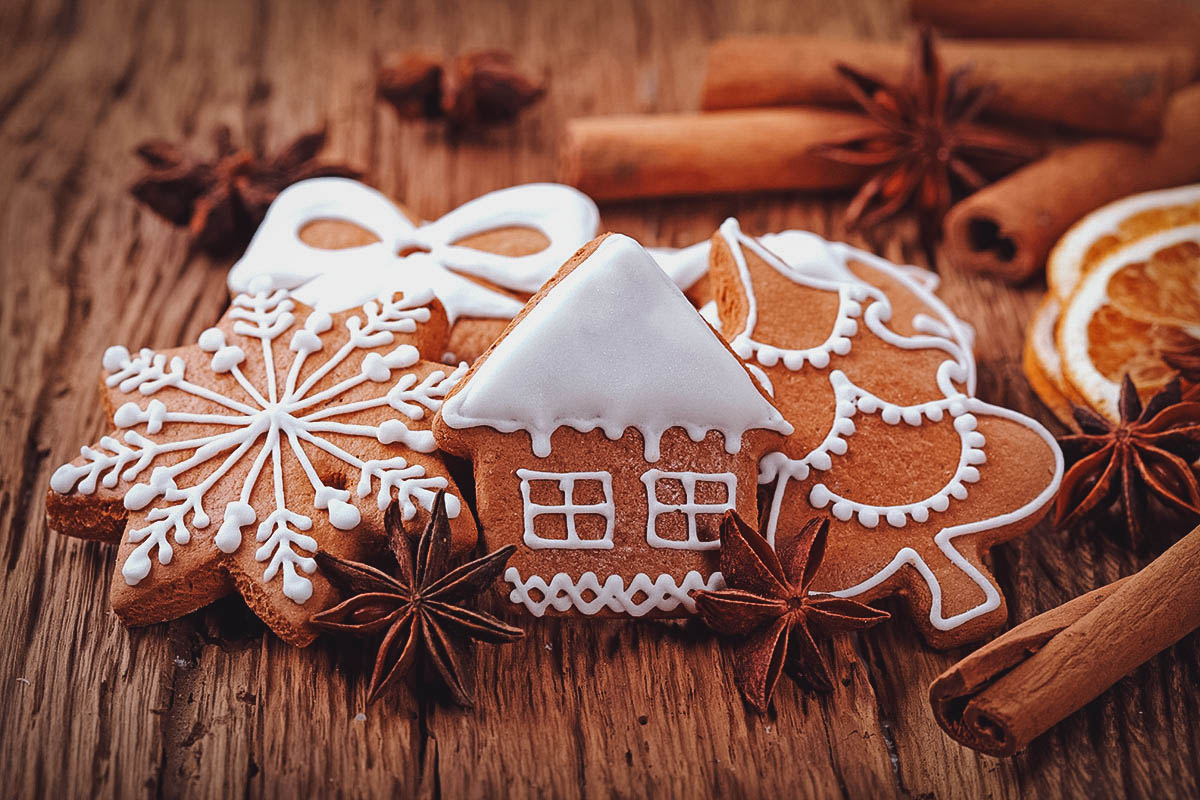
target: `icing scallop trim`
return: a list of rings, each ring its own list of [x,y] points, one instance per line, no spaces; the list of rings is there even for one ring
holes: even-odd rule
[[[965,573],[983,592],[985,600],[976,606],[949,617],[942,615],[942,588],[933,571],[916,550],[907,547],[899,550],[890,563],[869,578],[851,587],[828,593],[837,597],[852,597],[863,594],[888,580],[905,565],[913,567],[926,583],[931,595],[929,619],[934,629],[946,631],[999,608],[1002,600],[999,590],[952,544],[955,538],[1012,525],[1042,510],[1058,491],[1063,472],[1063,456],[1052,435],[1036,421],[1023,414],[970,397],[963,400],[966,411],[971,414],[1000,417],[1020,424],[1038,434],[1052,450],[1055,462],[1054,475],[1046,487],[1035,497],[1015,510],[983,520],[944,528],[933,538],[937,546],[947,559]]]

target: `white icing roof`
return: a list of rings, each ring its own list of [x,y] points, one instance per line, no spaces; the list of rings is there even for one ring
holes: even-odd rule
[[[466,383],[444,403],[441,413],[446,424],[455,428],[488,426],[504,432],[523,430],[531,435],[535,455],[549,455],[551,433],[565,425],[585,433],[599,427],[612,440],[621,437],[628,426],[638,428],[644,437],[647,461],[658,460],[660,435],[670,427],[683,427],[694,440],[701,440],[710,429],[723,432],[728,452],[737,452],[745,431],[762,428],[788,434],[793,428],[764,396],[740,361],[724,345],[649,254],[632,238],[612,234],[583,262],[553,287],[485,359]]]

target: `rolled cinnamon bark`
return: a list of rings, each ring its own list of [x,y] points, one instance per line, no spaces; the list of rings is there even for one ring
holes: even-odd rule
[[[1089,702],[1139,665],[1200,626],[1200,531],[1198,527],[1135,575],[1082,596],[1018,626],[975,652],[939,676],[930,687],[930,700],[935,717],[946,733],[963,745],[994,756],[1010,756],[1064,718]]]
[[[996,93],[987,106],[987,113],[1002,118],[1042,121],[1082,131],[1153,139],[1161,133],[1161,121],[1170,93],[1189,82],[1196,72],[1196,52],[1184,46],[1070,41],[948,40],[937,45],[946,71],[971,64],[973,81],[995,85]],[[701,105],[707,110],[794,105],[847,105],[853,102],[834,66],[843,62],[866,74],[899,80],[908,69],[912,54],[906,43],[805,36],[736,36],[719,40],[710,48]]]
[[[1189,0],[1094,0],[971,0],[911,0],[911,14],[914,20],[929,23],[943,30],[969,36],[1094,38],[1124,40],[1178,41],[1195,47],[1200,40],[1200,6]]]
[[[964,199],[950,210],[944,222],[944,256],[957,267],[994,275],[1012,282],[1021,282],[1043,268],[1050,249],[1070,225],[1089,212],[1109,202],[1131,194],[1199,181],[1200,177],[1200,85],[1177,91],[1168,105],[1162,138],[1152,147],[1119,140],[1099,139],[1060,149]]]
[[[846,189],[860,184],[870,172],[862,168],[834,163],[808,153],[813,145],[860,132],[878,132],[880,127],[861,114],[817,109],[765,109],[667,115],[633,115],[580,118],[568,121],[562,160],[563,179],[598,200],[792,189],[813,190]]]

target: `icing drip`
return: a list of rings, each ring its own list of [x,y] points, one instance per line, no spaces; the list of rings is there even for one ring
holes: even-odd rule
[[[343,178],[315,178],[288,186],[273,202],[243,257],[232,268],[228,281],[231,292],[245,292],[256,278],[267,278],[271,288],[294,289],[295,298],[318,310],[335,312],[352,308],[383,294],[431,290],[442,303],[452,324],[459,316],[509,319],[521,309],[524,303],[471,278],[514,292],[533,293],[581,246],[595,235],[599,219],[595,203],[573,188],[556,184],[529,184],[489,193],[469,202],[436,221],[415,227],[387,197],[363,184]],[[509,226],[536,228],[550,241],[541,252],[517,257],[501,256],[453,244],[472,235]],[[372,232],[380,241],[354,248],[327,250],[312,247],[299,238],[305,224],[323,219],[344,220]]]
[[[724,586],[723,574],[713,572],[706,581],[698,571],[689,571],[680,584],[670,574],[662,574],[653,579],[645,573],[637,573],[627,587],[621,575],[609,575],[602,585],[594,572],[584,572],[577,581],[565,573],[556,573],[549,582],[536,574],[524,580],[516,568],[508,567],[503,578],[514,586],[509,596],[512,602],[524,605],[531,614],[540,618],[551,607],[562,613],[573,608],[586,615],[594,615],[604,608],[638,618],[652,611],[670,612],[681,605],[694,614],[695,604],[689,593],[699,590],[713,590]],[[644,598],[640,603],[633,599],[640,594]],[[539,595],[538,600],[533,597],[531,590]]]
[[[627,236],[613,235],[605,239],[587,259],[552,287],[475,369],[472,379],[448,399],[441,413],[446,424],[454,428],[488,426],[502,432],[527,431],[534,455],[545,458],[551,451],[551,434],[563,425],[585,433],[600,428],[610,439],[619,439],[630,426],[642,433],[646,461],[658,461],[661,435],[669,428],[682,427],[693,441],[701,441],[711,429],[722,433],[728,453],[738,452],[744,432],[756,428],[788,433],[793,429],[763,395],[746,369],[725,347],[684,296],[640,246]]]
[[[311,486],[313,507],[326,513],[332,527],[347,531],[361,522],[349,490],[326,485],[300,443],[320,449],[361,474],[356,493],[361,499],[378,483],[377,505],[382,511],[396,496],[407,520],[415,516],[417,505],[430,510],[436,491],[447,486],[446,478],[425,475],[424,468],[399,457],[367,461],[328,440],[325,433],[403,444],[419,453],[436,450],[430,431],[412,430],[398,417],[374,425],[351,424],[337,419],[369,408],[389,406],[411,422],[440,407],[443,398],[466,371],[465,363],[449,374],[438,370],[419,382],[407,369],[419,361],[416,348],[402,344],[386,354],[364,353],[355,374],[319,391],[317,383],[362,350],[385,346],[429,319],[429,293],[363,304],[360,314],[346,319],[347,341],[301,382],[300,376],[306,360],[325,349],[322,336],[333,328],[330,314],[315,310],[296,328],[295,303],[288,293],[277,290],[235,297],[229,316],[242,343],[261,345],[266,386],[253,385],[241,368],[247,357],[242,345],[228,342],[224,331],[213,327],[200,334],[198,346],[211,355],[211,371],[232,376],[249,399],[237,399],[187,379],[185,359],[144,349],[133,355],[123,347],[110,347],[103,356],[107,386],[151,397],[166,388],[206,401],[214,410],[203,412],[174,410],[170,399],[151,398],[144,408],[130,400],[115,411],[113,423],[125,435],[103,437],[98,448],[82,447],[83,464],[64,464],[52,475],[51,489],[62,494],[74,490],[87,494],[139,478],[163,453],[192,453],[175,464],[154,466],[147,481],[129,486],[123,497],[125,508],[136,512],[158,502],[146,515],[147,526],[128,531],[128,541],[136,546],[121,567],[127,584],[136,585],[150,573],[153,555],[163,567],[172,561],[174,547],[190,544],[192,530],[209,528],[211,520],[204,503],[208,491],[245,458],[253,459],[236,498],[224,507],[213,543],[225,554],[240,548],[244,530],[257,522],[255,559],[265,564],[261,579],[267,584],[282,574],[283,595],[300,604],[311,596],[317,541],[304,532],[312,529],[312,518],[289,509],[282,475],[286,451],[299,463]],[[274,508],[259,522],[257,509],[248,502],[269,461]],[[316,410],[364,383],[389,383],[397,372],[400,377],[390,389],[371,399],[332,405]],[[282,386],[277,378],[272,342],[289,331],[293,358]],[[169,425],[182,424],[211,426],[212,433],[185,440],[152,440]],[[204,476],[194,485],[179,486],[177,480],[194,469]],[[460,500],[449,495],[445,501],[451,518],[461,513]]]

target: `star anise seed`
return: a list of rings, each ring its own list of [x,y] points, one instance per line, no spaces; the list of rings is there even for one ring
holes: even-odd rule
[[[362,173],[344,164],[322,164],[315,159],[327,140],[324,129],[303,134],[272,158],[257,156],[249,150],[233,147],[228,127],[221,126],[214,133],[216,156],[213,160],[201,159],[176,144],[159,140],[149,140],[139,145],[134,152],[146,163],[147,171],[129,188],[132,195],[170,223],[189,227],[195,247],[219,256],[246,244],[278,193],[293,183],[310,178],[328,176],[358,178]]]
[[[812,153],[843,164],[878,168],[875,173],[860,189],[847,208],[845,220],[848,227],[870,228],[912,206],[917,212],[923,246],[930,252],[941,234],[942,219],[956,198],[982,188],[992,176],[1008,171],[1040,154],[1041,148],[1024,137],[974,124],[994,94],[994,86],[970,84],[970,66],[962,66],[945,76],[931,30],[920,29],[910,70],[903,83],[897,84],[860,72],[850,65],[840,64],[835,67],[854,101],[885,130],[875,135],[859,135],[814,146]]]
[[[826,635],[862,630],[887,619],[891,615],[854,600],[810,593],[809,588],[819,571],[829,528],[829,518],[812,518],[797,535],[777,540],[778,550],[773,550],[765,537],[746,524],[732,509],[722,519],[720,563],[727,589],[696,592],[695,600],[700,619],[717,633],[729,637],[734,650],[735,680],[747,702],[761,713],[765,713],[781,672],[824,692],[832,689],[831,674],[813,635],[813,630]]]
[[[1165,505],[1189,515],[1200,515],[1200,483],[1192,466],[1200,456],[1200,402],[1182,400],[1179,379],[1174,379],[1143,406],[1132,381],[1127,374],[1122,383],[1118,406],[1121,420],[1115,425],[1089,408],[1076,406],[1073,413],[1082,433],[1058,438],[1067,462],[1072,465],[1063,478],[1057,501],[1056,527],[1070,526],[1110,508],[1119,499],[1122,505],[1131,542],[1136,548],[1142,545],[1147,497],[1154,496]]]
[[[422,658],[435,669],[456,703],[467,708],[473,704],[472,690],[471,640],[500,644],[522,638],[524,631],[465,604],[493,585],[516,548],[510,545],[483,557],[452,568],[450,562],[450,531],[443,492],[437,494],[430,520],[413,547],[408,538],[398,504],[394,500],[385,515],[385,526],[399,570],[395,577],[367,564],[347,561],[319,551],[316,558],[323,574],[348,597],[341,604],[312,616],[312,625],[323,630],[365,636],[384,634],[377,655],[368,692],[368,702],[373,702]]]

